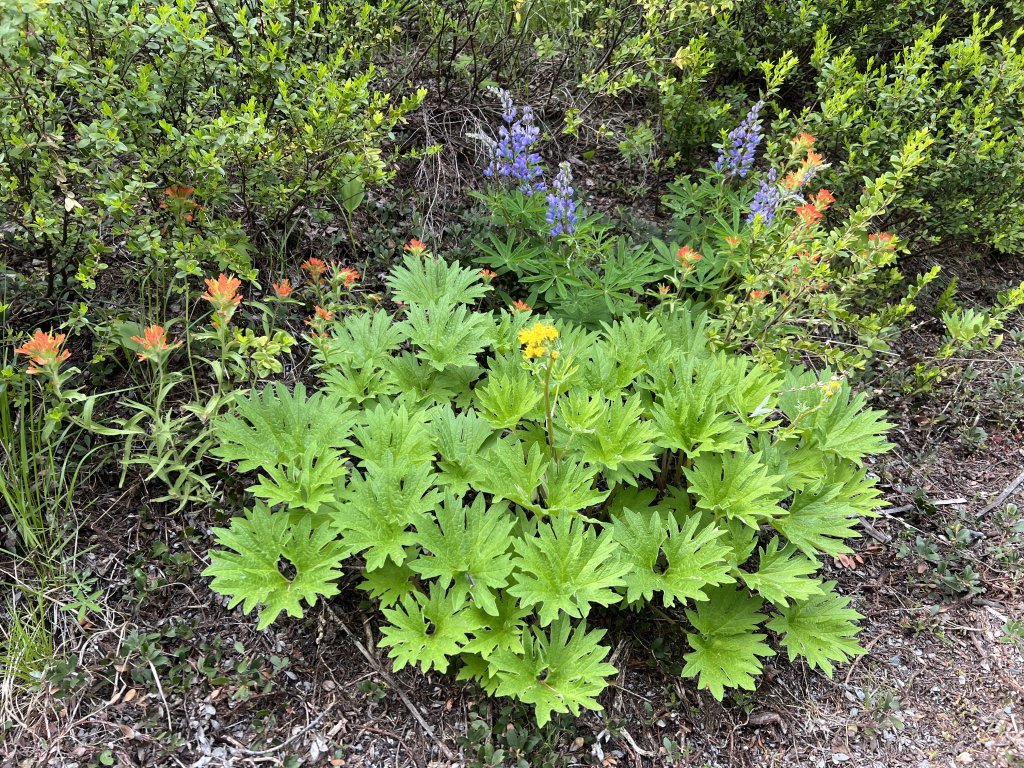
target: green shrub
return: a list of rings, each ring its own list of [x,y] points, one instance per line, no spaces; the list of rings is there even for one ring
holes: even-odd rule
[[[212,587],[248,612],[258,607],[260,628],[337,593],[341,569],[360,568],[363,589],[379,600],[385,620],[382,641],[399,668],[412,664],[478,681],[488,692],[533,704],[541,725],[554,713],[597,708],[596,698],[614,672],[594,620],[599,608],[661,606],[685,629],[684,673],[719,698],[730,688],[752,689],[773,646],[826,672],[861,651],[854,640],[858,615],[818,574],[819,557],[846,553],[859,517],[872,514],[879,495],[864,459],[885,449],[886,422],[840,379],[796,369],[775,373],[742,356],[710,351],[703,322],[682,313],[657,318],[620,320],[595,332],[521,311],[496,315],[471,309],[489,290],[474,271],[413,253],[390,274],[391,293],[407,309],[403,320],[379,311],[352,314],[313,339],[323,385],[318,393],[279,386],[237,398],[237,411],[215,422],[216,455],[255,475],[255,505],[215,535],[221,547],[211,554]]]
[[[836,163],[824,180],[842,201],[857,198],[864,177],[873,178],[887,167],[890,156],[918,131],[927,129],[934,141],[913,179],[909,179],[889,212],[888,224],[907,236],[964,243],[1005,252],[1019,251],[1024,233],[1018,218],[1007,214],[1024,195],[1024,142],[1017,127],[1024,115],[1021,96],[1024,61],[1019,25],[1024,8],[1017,4],[964,1],[941,6],[915,0],[820,3],[807,0],[741,3],[709,19],[697,20],[698,34],[677,34],[681,46],[671,66],[653,61],[668,147],[689,157],[715,132],[726,130],[755,88],[778,105],[778,130],[811,132]],[[780,81],[773,81],[773,63],[791,54],[799,63]]]
[[[710,341],[715,348],[747,350],[771,366],[807,360],[847,372],[864,369],[876,355],[888,352],[915,309],[916,296],[940,273],[937,266],[908,282],[896,265],[904,243],[888,232],[872,232],[909,185],[916,184],[934,140],[924,130],[917,131],[888,160],[889,169],[861,182],[858,200],[842,200],[820,185],[831,169],[812,134],[802,133],[785,142],[770,138],[764,159],[757,158],[764,136],[759,115],[765,104],[760,101],[720,147],[719,159],[707,170],[671,183],[661,203],[670,216],[665,224],[650,227],[658,236],[641,239],[607,215],[571,210],[571,226],[552,225],[572,188],[558,192],[544,170],[528,113],[508,116],[497,139],[482,137],[494,158],[486,171],[493,181],[479,197],[488,211],[486,235],[473,241],[473,254],[500,287],[510,277],[527,291],[527,305],[547,308],[560,317],[589,326],[647,312],[706,312]],[[954,282],[938,303],[949,337],[935,356],[938,362],[949,359],[956,350],[998,344],[997,332],[1009,315],[1024,302],[1024,285],[1001,293],[994,307],[986,310],[957,307],[953,301]],[[941,375],[940,367],[930,362],[921,365],[916,377],[922,386]]]
[[[9,214],[2,241],[7,261],[26,275],[44,264],[49,294],[77,283],[92,288],[100,271],[113,264],[166,281],[176,274],[197,274],[199,262],[253,278],[252,244],[286,249],[298,223],[330,212],[348,216],[362,200],[364,187],[382,182],[390,172],[386,148],[395,127],[423,97],[420,91],[397,103],[372,87],[377,74],[367,56],[393,32],[389,27],[377,28],[374,9],[345,2],[314,3],[273,0],[208,4],[158,2],[50,3],[10,0],[0,22],[0,204]]]

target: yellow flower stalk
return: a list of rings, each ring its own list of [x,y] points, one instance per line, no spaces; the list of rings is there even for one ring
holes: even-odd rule
[[[541,322],[536,322],[531,327],[521,330],[518,335],[519,342],[524,345],[523,356],[527,361],[549,355],[556,360],[558,356],[557,350],[553,350],[552,346],[559,336],[557,329],[552,325]]]

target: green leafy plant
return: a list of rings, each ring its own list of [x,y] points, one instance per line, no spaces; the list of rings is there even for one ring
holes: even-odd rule
[[[102,271],[111,265],[147,286],[165,287],[182,273],[193,274],[200,263],[254,278],[261,264],[252,254],[289,252],[302,223],[332,213],[348,222],[369,188],[382,182],[392,173],[386,148],[393,130],[424,97],[419,89],[396,101],[374,87],[380,76],[367,56],[394,33],[394,24],[382,23],[391,8],[347,3],[219,2],[214,9],[195,2],[112,2],[93,7],[78,2],[61,7],[17,0],[6,5],[0,28],[0,126],[0,199],[10,214],[4,244],[11,270],[35,279],[34,258],[45,266],[43,281],[27,280],[27,290],[42,282],[48,295],[94,289]]]
[[[818,576],[818,556],[846,552],[859,517],[872,515],[879,494],[863,467],[865,457],[885,450],[886,423],[839,379],[796,369],[776,372],[745,358],[711,350],[706,321],[676,314],[624,321],[593,331],[526,312],[493,314],[469,308],[488,287],[464,268],[414,252],[392,273],[391,284],[413,322],[375,311],[334,320],[315,344],[323,390],[271,388],[238,399],[234,411],[216,419],[217,454],[255,477],[249,489],[262,500],[218,535],[207,570],[214,588],[248,611],[258,610],[261,628],[285,612],[294,616],[335,592],[341,568],[357,568],[383,611],[382,644],[399,666],[457,672],[490,692],[531,704],[541,725],[557,713],[593,709],[614,668],[607,662],[600,617],[617,606],[661,605],[685,633],[691,651],[683,658],[683,672],[720,699],[729,688],[752,689],[772,644],[826,672],[861,651],[854,641],[858,614]],[[301,489],[311,455],[332,469],[315,481],[315,505],[310,491],[267,495],[275,477],[292,477]],[[474,327],[455,356],[423,327],[452,323]],[[374,390],[352,390],[353,370],[375,383]],[[364,357],[338,354],[341,348],[376,350]],[[689,394],[714,417],[695,416]],[[383,349],[368,342],[387,336]]]

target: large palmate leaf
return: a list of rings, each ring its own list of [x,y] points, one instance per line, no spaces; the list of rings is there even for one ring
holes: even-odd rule
[[[574,629],[569,619],[563,615],[549,627],[548,633],[535,627],[524,633],[522,654],[506,650],[497,652],[491,660],[491,668],[499,683],[496,691],[497,695],[513,697],[534,706],[538,725],[543,726],[550,721],[552,713],[570,713],[578,717],[582,709],[600,710],[595,697],[605,688],[607,678],[615,674],[617,669],[604,661],[609,650],[599,644],[604,635],[604,630],[588,631],[584,621]]]
[[[850,597],[842,597],[834,593],[835,581],[822,584],[822,594],[813,596],[803,601],[795,602],[767,624],[768,628],[781,635],[781,644],[786,648],[790,661],[802,655],[811,666],[822,670],[831,678],[833,671],[832,661],[843,663],[854,656],[866,653],[853,638],[859,632],[855,622],[863,618],[858,612],[847,607],[850,602]]]
[[[425,672],[433,668],[444,673],[448,668],[450,657],[457,655],[466,643],[470,633],[479,626],[473,614],[467,610],[467,604],[433,583],[428,596],[420,592],[402,598],[396,607],[382,609],[389,623],[381,628],[382,638],[378,645],[391,649],[388,655],[395,660],[395,669],[399,670],[408,665],[418,666]]]
[[[298,457],[287,466],[266,468],[256,484],[248,489],[257,497],[263,499],[271,506],[284,504],[293,510],[303,510],[316,514],[323,505],[335,500],[337,490],[347,471],[335,452],[316,453],[315,447],[309,447],[302,456]]]
[[[350,433],[355,417],[341,397],[334,394],[315,393],[307,399],[305,388],[300,382],[291,393],[282,383],[248,395],[236,396],[234,411],[215,420],[213,427],[218,443],[210,452],[225,461],[236,461],[240,472],[288,465],[311,449],[318,455],[348,447]]]
[[[464,652],[469,653],[476,653],[486,660],[491,659],[496,651],[510,651],[514,653],[521,653],[523,648],[522,639],[526,618],[532,614],[532,610],[520,606],[514,596],[503,594],[496,604],[497,610],[493,614],[474,606],[469,608],[477,623],[478,627],[473,631],[473,638],[465,645]]]
[[[509,373],[491,373],[486,382],[476,387],[474,393],[481,415],[496,429],[513,429],[525,418],[538,413],[543,396],[543,390],[533,377],[524,376],[521,372]]]
[[[684,470],[689,483],[689,491],[696,497],[696,508],[708,511],[717,518],[741,521],[755,530],[766,520],[770,520],[784,512],[777,504],[784,496],[781,476],[769,475],[768,470],[757,454],[738,453],[706,454],[698,456],[693,465]]]
[[[759,657],[774,656],[774,651],[764,642],[766,635],[756,631],[766,617],[758,611],[764,602],[760,599],[752,597],[743,589],[728,586],[719,588],[709,593],[709,600],[686,612],[687,617],[696,631],[686,635],[692,651],[684,656],[685,662],[682,674],[686,677],[696,677],[701,688],[708,689],[716,699],[722,700],[725,688],[755,689],[755,677],[763,670]]]
[[[537,493],[550,461],[543,455],[540,446],[536,444],[531,445],[528,452],[524,454],[523,443],[517,439],[505,438],[497,441],[493,447],[477,457],[473,462],[472,471],[474,488],[531,510],[541,511],[537,501]]]
[[[715,363],[718,358],[691,359],[679,374],[682,378],[673,386],[658,393],[658,398],[651,411],[652,419],[662,434],[658,441],[661,446],[674,450],[681,450],[691,458],[706,452],[734,451],[745,447],[746,429],[725,406],[725,400],[732,388],[733,382],[727,381]]]
[[[838,393],[827,399],[813,414],[813,434],[818,446],[823,451],[860,464],[865,456],[883,453],[892,447],[883,437],[893,425],[884,421],[882,411],[870,409],[864,410],[867,395],[859,394],[850,400],[848,384],[844,383]]]
[[[506,586],[513,569],[513,560],[510,552],[514,522],[504,503],[487,506],[484,495],[477,495],[471,506],[465,505],[451,493],[435,509],[435,522],[427,522],[418,528],[419,543],[424,553],[409,566],[422,577],[437,579],[437,584],[446,589],[451,585],[452,598],[462,603],[471,594],[474,603],[490,614],[497,614],[496,591]]]
[[[545,509],[548,514],[567,514],[583,510],[601,503],[609,495],[608,491],[599,490],[594,487],[598,477],[597,467],[590,467],[567,458],[553,467],[549,467],[545,481]]]
[[[487,343],[487,332],[494,324],[487,316],[473,312],[462,305],[433,305],[429,309],[416,306],[409,307],[404,328],[410,339],[419,349],[417,356],[436,370],[441,371],[451,368],[474,366],[478,355]]]
[[[640,396],[634,396],[624,400],[617,398],[607,401],[603,415],[595,422],[593,430],[578,437],[577,444],[580,457],[586,462],[598,466],[609,483],[624,483],[636,485],[639,478],[651,478],[658,450],[655,444],[660,435],[655,425],[643,418],[644,410]]]
[[[439,483],[446,485],[454,492],[462,493],[468,488],[472,475],[472,462],[479,454],[484,445],[494,433],[491,425],[474,411],[469,411],[456,415],[451,406],[446,404],[430,410],[431,421],[428,427],[438,455]]]
[[[701,527],[700,515],[688,516],[681,529],[675,516],[652,508],[639,511],[624,509],[614,518],[613,535],[630,567],[623,577],[627,588],[627,602],[652,601],[655,592],[662,592],[662,603],[668,608],[678,601],[707,600],[706,588],[731,582],[728,545],[719,541],[722,531],[712,524]]]
[[[397,406],[379,405],[363,412],[363,423],[354,427],[352,431],[359,444],[351,446],[350,453],[361,460],[362,466],[368,467],[381,463],[388,456],[400,463],[419,464],[430,464],[435,456],[435,451],[427,425],[429,414],[426,410],[410,409],[403,403]]]
[[[624,585],[622,577],[629,566],[618,557],[616,545],[609,532],[598,534],[595,528],[574,515],[561,515],[538,523],[536,536],[515,539],[514,546],[518,555],[515,582],[507,591],[519,598],[523,606],[537,606],[541,626],[549,624],[563,611],[572,617],[584,617],[589,613],[591,604],[609,605],[621,600],[614,588]]]
[[[418,544],[419,536],[409,529],[413,526],[420,528],[429,524],[429,516],[441,495],[433,487],[434,476],[426,464],[411,465],[398,463],[389,453],[364,476],[354,473],[340,501],[329,510],[331,521],[351,551],[363,553],[368,571],[383,567],[388,559],[400,566],[407,555],[407,548]]]
[[[853,551],[845,543],[846,539],[859,537],[860,533],[855,529],[861,516],[874,516],[874,508],[878,503],[879,492],[872,478],[867,477],[866,470],[858,470],[849,465],[832,465],[825,463],[827,470],[824,482],[813,490],[801,491],[795,494],[788,513],[771,521],[772,526],[794,545],[810,557],[823,553],[835,556]]]
[[[318,596],[330,596],[339,592],[334,580],[341,575],[340,563],[348,553],[329,527],[312,528],[310,515],[303,516],[293,525],[293,516],[286,511],[272,512],[262,504],[258,504],[244,516],[234,518],[229,528],[213,529],[216,542],[225,549],[211,551],[211,563],[202,573],[212,578],[212,589],[230,597],[229,609],[241,603],[246,614],[261,605],[257,629],[264,629],[283,612],[297,618],[303,615],[302,604],[315,605]],[[295,571],[293,576],[286,575],[285,570]]]
[[[483,283],[479,271],[444,261],[443,259],[427,258],[410,253],[403,260],[402,265],[393,268],[387,282],[394,300],[424,308],[472,303],[486,295],[491,289]]]
[[[779,538],[773,538],[760,552],[759,566],[757,572],[751,573],[741,570],[740,575],[746,585],[765,599],[779,606],[786,606],[790,600],[800,601],[821,593],[820,580],[809,577],[821,567],[817,561],[800,553],[794,545],[780,548]]]

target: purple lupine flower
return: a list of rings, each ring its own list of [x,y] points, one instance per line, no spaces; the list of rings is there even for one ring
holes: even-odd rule
[[[568,163],[563,162],[553,183],[552,191],[547,196],[548,208],[546,219],[550,227],[550,233],[553,237],[563,234],[572,234],[575,230],[577,220],[576,213],[576,205],[573,197],[572,176]]]
[[[491,159],[483,174],[490,177],[507,177],[520,182],[519,190],[527,194],[543,191],[547,188],[542,179],[541,156],[532,149],[540,137],[540,129],[535,123],[532,109],[528,105],[522,108],[521,113],[506,90],[497,88],[492,89],[501,102],[503,125],[499,128],[497,139],[480,135],[487,147]]]
[[[783,191],[777,183],[778,174],[776,169],[772,167],[764,179],[760,180],[760,186],[751,204],[750,211],[745,221],[752,224],[759,216],[764,224],[771,224],[782,201]]]
[[[751,109],[741,123],[728,134],[728,144],[721,149],[719,156],[713,167],[717,170],[725,172],[726,176],[745,178],[753,166],[755,152],[762,139],[761,126],[758,118],[760,110],[764,105],[764,101],[759,101]]]

